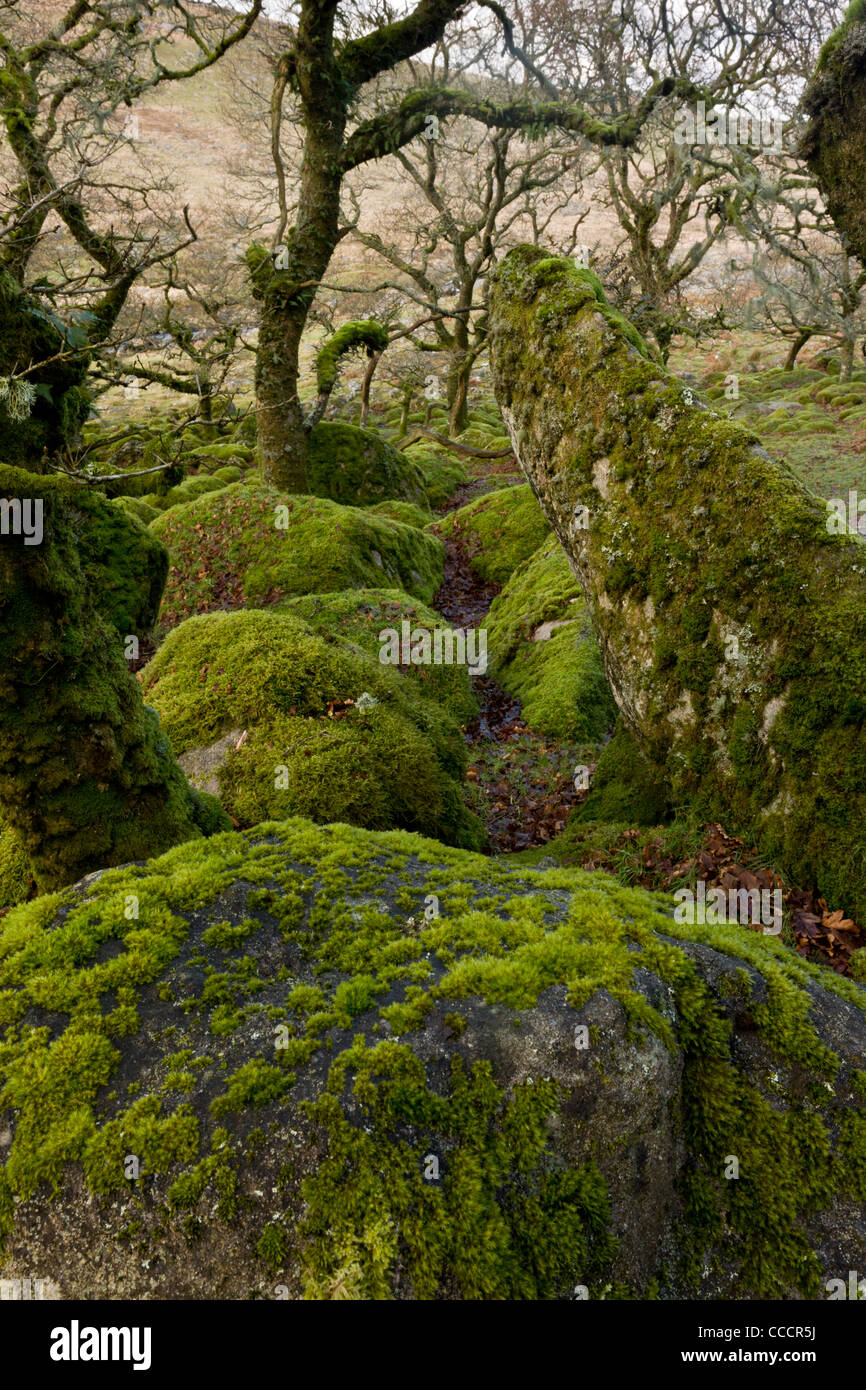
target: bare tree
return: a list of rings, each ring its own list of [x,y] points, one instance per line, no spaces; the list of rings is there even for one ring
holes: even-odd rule
[[[214,64],[251,29],[263,0],[253,0],[246,15],[216,9],[203,11],[178,0],[74,0],[56,20],[41,7],[18,5],[6,10],[0,30],[0,84],[1,156],[14,173],[0,200],[0,307],[5,327],[0,339],[0,378],[5,384],[5,405],[0,411],[0,437],[4,458],[40,468],[42,456],[75,437],[89,408],[84,379],[91,349],[108,342],[133,284],[196,237],[186,212],[155,207],[155,184],[129,177],[114,157],[130,142],[119,114],[144,94],[165,83],[186,79]],[[173,67],[180,39],[188,56]]]
[[[483,280],[497,252],[517,239],[538,239],[549,230],[554,213],[570,202],[582,176],[586,147],[553,135],[537,142],[514,130],[489,131],[469,121],[456,120],[441,135],[436,125],[425,138],[393,156],[408,176],[409,195],[380,231],[365,228],[358,198],[350,187],[356,222],[352,235],[398,273],[399,280],[386,282],[409,297],[416,311],[429,313],[429,331],[412,339],[421,351],[445,354],[448,361],[446,390],[450,434],[457,435],[466,425],[469,380],[475,361],[486,345],[486,317],[482,294]],[[575,249],[581,217],[572,222],[568,251]]]
[[[465,0],[422,0],[407,16],[394,20],[384,8],[380,25],[364,33],[353,9],[338,0],[299,0],[291,12],[286,45],[275,61],[271,113],[272,149],[276,172],[278,219],[271,250],[254,243],[247,257],[260,314],[256,383],[260,449],[265,478],[281,487],[304,490],[309,426],[298,392],[300,342],[310,308],[334,252],[348,228],[341,218],[341,191],[344,177],[362,165],[403,149],[437,122],[462,115],[492,130],[541,132],[559,129],[597,145],[634,144],[658,102],[671,94],[695,95],[694,82],[674,77],[655,80],[626,114],[602,121],[577,102],[566,100],[514,41],[511,23],[497,0],[481,0],[481,8],[494,13],[508,51],[532,75],[532,87],[524,97],[498,102],[471,85],[428,84],[402,95],[398,87],[390,101],[366,119],[358,114],[368,85],[420,55],[440,40],[466,10]],[[294,192],[294,224],[290,226],[289,180],[279,136],[291,102],[291,115],[304,134],[300,172]]]
[[[684,7],[652,6],[632,0],[516,0],[523,45],[544,52],[547,68],[601,118],[632,108],[644,87],[662,71],[695,78],[705,89],[700,102],[660,105],[634,145],[601,149],[602,183],[591,192],[595,202],[613,212],[620,233],[598,268],[622,310],[667,354],[675,332],[700,330],[683,294],[687,282],[729,232],[740,230],[760,186],[762,162],[788,138],[785,127],[821,41],[839,11],[835,0],[780,5],[743,0],[698,0]]]

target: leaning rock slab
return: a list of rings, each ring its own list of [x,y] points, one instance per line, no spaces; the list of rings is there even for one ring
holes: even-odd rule
[[[866,857],[861,849],[866,808],[866,547],[858,536],[830,534],[827,507],[760,447],[757,437],[703,407],[693,394],[653,360],[635,329],[608,306],[594,274],[524,246],[506,256],[492,278],[490,318],[496,392],[523,470],[561,543],[590,605],[609,680],[628,730],[672,791],[674,803],[691,798],[709,819],[719,819],[756,840],[764,853],[801,882],[814,883],[832,904],[866,915]]]
[[[797,958],[778,942],[736,927],[678,926],[669,901],[581,871],[517,869],[402,832],[376,833],[293,820],[180,845],[149,864],[110,870],[11,912],[0,932],[0,1278],[49,1278],[64,1298],[571,1298],[579,1288],[590,1297],[825,1297],[827,1281],[866,1267],[865,991]]]

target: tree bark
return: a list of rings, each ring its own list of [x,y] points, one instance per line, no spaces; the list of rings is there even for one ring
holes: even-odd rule
[[[308,430],[298,392],[300,342],[310,305],[339,239],[339,208],[348,90],[335,61],[333,31],[336,0],[325,0],[320,4],[304,4],[299,21],[295,61],[305,137],[298,192],[298,217],[276,262],[248,253],[254,292],[262,304],[255,377],[259,442],[264,480],[283,490],[304,491],[306,479]]]
[[[8,518],[21,518],[22,526],[6,525],[0,539],[0,792],[4,820],[18,832],[41,890],[55,890],[93,870],[148,857],[209,830],[231,828],[215,801],[189,789],[154,712],[143,705],[139,684],[128,668],[128,637],[142,635],[154,620],[167,574],[167,555],[150,534],[128,520],[107,499],[64,478],[35,478],[23,470],[1,467],[0,492],[9,504]]]
[[[842,25],[824,46],[815,73],[803,98],[803,108],[810,119],[802,140],[800,150],[825,197],[828,211],[842,234],[849,251],[866,264],[866,21],[866,10],[861,3],[851,5]]]
[[[794,339],[787,355],[783,370],[787,372],[793,372],[797,358],[802,350],[812,338],[813,334],[811,330],[801,330]]]

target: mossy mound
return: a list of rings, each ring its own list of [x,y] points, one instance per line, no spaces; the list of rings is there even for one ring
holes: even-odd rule
[[[550,533],[550,528],[529,486],[523,485],[501,488],[483,495],[435,523],[435,533],[445,539],[453,536],[466,547],[472,567],[485,581],[504,584],[519,566],[533,555]]]
[[[375,513],[422,530],[433,520],[431,512],[410,502],[395,500],[390,500],[376,504],[368,509]]]
[[[328,631],[324,637],[289,612],[252,611],[191,618],[174,630],[141,675],[144,697],[156,709],[176,755],[209,749],[236,730],[229,744],[217,749],[220,802],[238,824],[252,825],[263,819],[300,814],[320,822],[343,821],[373,829],[403,828],[417,830],[452,844],[478,849],[485,839],[480,822],[464,807],[459,787],[467,759],[459,725],[433,697],[434,683],[410,682],[357,644]]]
[[[429,506],[434,510],[442,508],[454,494],[459,486],[467,481],[467,473],[464,465],[458,457],[431,441],[411,445],[401,452],[419,467],[423,476]]]
[[[127,496],[117,498],[117,504],[127,516],[132,516],[143,525],[148,526],[150,522],[156,519],[160,513],[160,508],[149,503],[143,498]]]
[[[169,548],[171,568],[161,615],[162,627],[169,627],[195,613],[273,603],[291,595],[383,586],[399,587],[427,602],[441,583],[444,551],[440,542],[430,535],[359,508],[344,507],[326,498],[282,495],[260,484],[240,483],[166,513],[151,525],[152,532]]]
[[[417,461],[395,449],[384,437],[372,431],[336,421],[320,421],[309,434],[306,489],[312,494],[352,506],[367,506],[389,499],[397,499],[421,508],[428,508],[428,496],[423,473]]]
[[[511,868],[401,833],[378,834],[294,819],[179,847],[146,865],[119,869],[14,910],[0,926],[0,1113],[4,1121],[0,1198],[4,1278],[50,1268],[62,1298],[569,1299],[578,1284],[589,1297],[820,1297],[827,1279],[864,1267],[866,991],[800,959],[775,941],[731,925],[684,927],[671,917],[671,900],[624,888],[605,875]]]
[[[549,537],[534,555],[519,565],[492,603],[486,623],[492,670],[502,685],[521,700],[523,718],[533,729],[576,743],[597,741],[608,732],[616,716],[616,707],[606,679],[601,654],[592,631],[585,602],[556,537]]]
[[[543,504],[587,597],[614,696],[631,732],[677,806],[693,805],[699,815],[747,839],[790,880],[819,890],[833,908],[843,907],[856,920],[866,914],[866,872],[861,828],[866,818],[866,703],[866,544],[855,534],[834,534],[827,508],[783,465],[774,463],[752,434],[707,409],[632,340],[591,279],[569,262],[521,246],[498,263],[491,288],[491,334],[498,395],[520,454],[521,466]]]
[[[168,571],[168,554],[141,519],[129,515],[120,501],[108,502],[97,510],[90,508],[87,523],[79,526],[78,547],[81,566],[88,583],[99,586],[100,604],[107,618],[121,634],[143,635],[150,632],[155,623]],[[83,490],[79,488],[68,497],[73,508],[83,504]]]
[[[386,666],[390,661],[391,632],[400,639],[400,656],[407,655],[410,659],[394,668],[418,685],[420,690],[448,709],[460,723],[469,723],[477,713],[477,702],[472,692],[467,666],[454,663],[426,664],[411,661],[413,639],[417,633],[430,633],[448,627],[441,615],[399,590],[347,590],[341,593],[308,595],[285,601],[281,608],[298,616],[313,630],[324,637],[331,635],[349,640]]]

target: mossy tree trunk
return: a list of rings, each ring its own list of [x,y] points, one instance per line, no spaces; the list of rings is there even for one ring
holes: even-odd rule
[[[653,359],[633,327],[608,307],[596,276],[531,246],[510,252],[493,274],[490,295],[490,331],[495,390],[522,468],[566,553],[588,601],[610,682],[627,728],[672,794],[673,804],[692,802],[705,816],[755,840],[764,854],[804,886],[814,884],[833,906],[866,916],[866,866],[862,853],[862,828],[866,820],[866,543],[761,448],[755,436],[704,407]]]
[[[826,43],[819,58],[815,73],[803,99],[803,107],[809,119],[800,150],[825,197],[828,211],[842,234],[848,250],[866,266],[866,3],[862,0],[853,1],[840,28]]]
[[[656,80],[634,109],[609,121],[600,120],[575,103],[565,102],[514,43],[511,24],[499,6],[494,7],[509,52],[532,76],[540,99],[523,98],[499,104],[472,92],[435,87],[416,89],[348,130],[350,113],[358,109],[361,89],[442,39],[450,22],[463,15],[465,0],[421,0],[403,20],[385,24],[356,39],[336,40],[334,30],[339,0],[301,0],[296,34],[276,62],[271,107],[271,148],[276,173],[279,223],[271,255],[255,244],[246,253],[254,292],[260,306],[260,327],[255,378],[260,449],[264,479],[279,488],[304,491],[309,427],[298,394],[300,344],[309,309],[341,235],[339,208],[342,178],[362,164],[385,157],[427,133],[430,121],[460,114],[495,130],[564,129],[596,145],[634,146],[658,103],[675,94],[691,98],[698,90],[686,77]],[[287,177],[279,142],[285,92],[297,97],[304,138],[295,225],[288,230]]]
[[[108,500],[63,478],[39,478],[23,470],[1,467],[0,495],[8,501],[10,518],[22,517],[23,525],[0,536],[0,797],[5,821],[17,831],[42,890],[54,890],[91,870],[147,857],[213,828],[231,828],[213,800],[189,789],[153,711],[144,706],[138,684],[128,666],[129,637],[144,632],[154,620],[167,574],[167,554],[148,532],[123,516]]]

